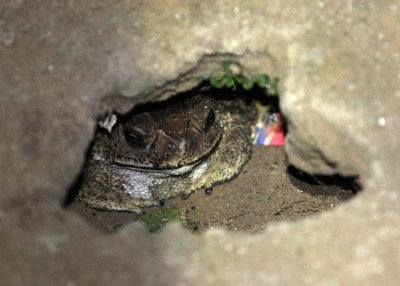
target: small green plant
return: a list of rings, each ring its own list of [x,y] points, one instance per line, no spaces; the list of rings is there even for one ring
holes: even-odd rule
[[[167,224],[173,221],[181,223],[185,228],[193,231],[195,228],[195,224],[187,219],[185,209],[177,207],[171,207],[164,207],[151,213],[147,214],[142,214],[138,216],[138,220],[146,226],[149,230],[149,231],[154,233],[159,231]]]
[[[239,62],[223,61],[221,64],[223,71],[217,73],[209,77],[209,80],[212,87],[220,89],[223,88],[231,88],[237,85],[242,86],[245,90],[249,90],[253,88],[256,83],[260,88],[264,88],[267,90],[267,94],[271,96],[276,96],[279,94],[278,87],[279,78],[272,78],[265,74],[260,73],[251,78],[248,78],[243,75],[243,69]]]

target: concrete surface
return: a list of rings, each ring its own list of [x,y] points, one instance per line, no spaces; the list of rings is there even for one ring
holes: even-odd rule
[[[400,32],[400,7],[397,1],[365,1],[356,3],[347,1],[194,1],[187,2],[139,1],[20,1],[1,2],[0,11],[0,172],[1,181],[0,204],[0,275],[3,285],[287,285],[396,285],[399,279],[400,257],[400,224],[398,163],[400,88],[399,58]],[[196,237],[173,224],[158,236],[148,235],[140,226],[132,225],[115,235],[104,234],[90,226],[78,216],[64,210],[60,205],[79,172],[94,129],[96,118],[111,108],[123,112],[139,102],[161,99],[194,86],[207,76],[218,70],[222,59],[238,59],[250,74],[267,73],[281,78],[281,107],[288,121],[289,134],[285,148],[292,163],[309,172],[329,174],[359,175],[364,191],[356,198],[329,213],[292,223],[270,224],[263,233],[255,235],[214,230]]]

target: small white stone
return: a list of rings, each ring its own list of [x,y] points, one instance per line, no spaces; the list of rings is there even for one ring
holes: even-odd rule
[[[378,120],[378,125],[382,127],[386,125],[386,121],[385,117],[380,117]]]

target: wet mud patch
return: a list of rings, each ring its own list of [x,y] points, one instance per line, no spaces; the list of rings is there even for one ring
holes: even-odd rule
[[[252,156],[239,175],[235,179],[220,185],[215,186],[211,195],[206,195],[204,189],[197,190],[184,200],[178,197],[165,201],[165,206],[182,207],[186,212],[187,219],[196,224],[194,233],[200,233],[210,228],[221,227],[231,231],[260,232],[272,221],[293,221],[309,216],[316,216],[323,211],[328,211],[334,209],[341,203],[353,197],[358,189],[353,178],[348,179],[337,176],[329,177],[318,177],[310,176],[292,167],[288,167],[283,147],[273,146],[254,146]],[[121,226],[135,221],[138,217],[135,213],[95,210],[75,201],[67,208],[81,215],[94,226],[107,232],[114,232]],[[142,209],[146,214],[161,208],[159,207],[150,207]]]

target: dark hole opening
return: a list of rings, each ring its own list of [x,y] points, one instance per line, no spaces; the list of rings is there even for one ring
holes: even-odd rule
[[[187,223],[188,229],[196,233],[200,233],[211,227],[223,227],[229,230],[238,231],[256,232],[260,231],[269,223],[274,221],[293,220],[312,215],[334,208],[342,202],[351,198],[361,190],[356,177],[346,178],[338,175],[332,176],[314,176],[288,165],[283,146],[264,146],[254,145],[251,158],[236,178],[210,188],[200,189],[182,199],[180,195],[170,199],[160,201],[157,206],[143,207],[141,216],[134,212],[107,211],[90,208],[74,199],[79,191],[83,177],[82,173],[68,191],[63,205],[70,210],[80,214],[95,226],[107,232],[116,232],[122,225],[139,220],[149,225],[149,229],[153,231],[158,229],[150,224],[152,214],[157,213],[154,217],[164,219],[165,211],[185,218],[183,224]],[[263,106],[269,106],[269,113],[279,113],[279,98],[275,96],[266,96],[265,89],[254,86],[250,91],[239,87],[218,89],[209,87],[209,82],[205,82],[192,91],[180,94],[165,102],[149,103],[138,106],[125,115],[118,114],[118,121],[125,122],[134,114],[149,110],[161,110],[167,104],[173,104],[193,95],[198,89],[208,87],[208,93],[216,98],[230,100],[232,95],[244,97],[246,101],[257,101]],[[93,142],[87,153],[89,159]],[[99,126],[96,132],[103,132]]]

